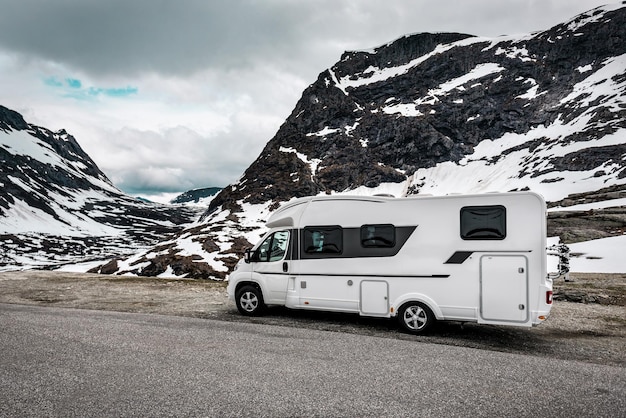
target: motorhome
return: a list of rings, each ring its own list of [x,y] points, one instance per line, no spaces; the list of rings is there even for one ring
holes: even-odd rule
[[[268,305],[281,305],[295,309],[307,309],[357,313],[364,316],[397,318],[404,329],[412,333],[424,333],[438,320],[530,327],[539,324],[549,316],[552,303],[552,281],[546,272],[546,203],[540,195],[530,192],[512,192],[468,195],[429,196],[404,198],[348,196],[340,195],[300,198],[283,205],[267,221],[268,232],[253,249],[248,250],[229,277],[227,292],[243,315],[260,315]]]

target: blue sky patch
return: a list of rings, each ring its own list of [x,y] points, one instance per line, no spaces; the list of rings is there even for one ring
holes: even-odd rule
[[[100,88],[90,87],[87,94],[94,96],[103,95],[111,97],[124,97],[138,93],[138,88],[129,86],[124,88]]]
[[[138,94],[138,88],[130,86],[118,88],[105,88],[90,86],[92,87],[83,87],[81,80],[73,78],[67,78],[64,80],[51,76],[43,80],[44,85],[63,91],[62,97],[86,100],[92,99],[96,97],[103,96],[118,98],[122,98]]]
[[[53,87],[61,87],[63,86],[63,82],[61,81],[60,81],[54,77],[50,77],[43,80],[43,81],[45,85]]]
[[[83,86],[82,85],[81,81],[77,79],[72,79],[68,78],[66,79],[67,85],[71,88],[75,88],[79,89]]]

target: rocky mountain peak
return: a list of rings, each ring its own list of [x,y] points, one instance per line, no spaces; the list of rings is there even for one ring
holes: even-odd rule
[[[0,105],[0,129],[5,131],[10,130],[24,130],[28,128],[27,124],[23,118],[22,115],[12,110]]]
[[[595,9],[545,31],[521,37],[479,38],[458,33],[422,34],[409,35],[370,51],[346,52],[334,66],[322,72],[316,81],[305,90],[290,116],[237,183],[224,189],[212,202],[207,214],[223,206],[237,211],[235,201],[256,204],[268,201],[278,202],[301,196],[348,191],[362,186],[373,188],[383,183],[406,182],[418,169],[431,168],[443,162],[458,162],[472,153],[478,144],[486,140],[496,140],[507,135],[524,135],[535,129],[552,125],[559,121],[564,124],[577,120],[586,112],[595,123],[569,133],[558,140],[584,142],[591,137],[597,138],[624,127],[624,108],[603,105],[609,97],[597,98],[592,109],[585,99],[593,93],[576,91],[578,84],[614,61],[623,68],[623,55],[626,51],[626,9],[622,7]],[[623,88],[624,71],[618,72],[610,80]],[[549,138],[538,138],[522,147],[534,149]],[[600,151],[598,157],[620,149],[616,147]],[[529,176],[537,173],[530,167],[524,167]],[[612,94],[622,97],[623,89]]]
[[[343,53],[339,61],[333,67],[333,71],[341,78],[346,76],[355,79],[366,76],[369,68],[374,67],[379,69],[397,67],[408,64],[416,58],[425,56],[431,53],[440,45],[450,44],[474,36],[469,34],[451,33],[416,33],[418,34],[407,35],[387,44],[374,48],[370,51],[347,51]]]
[[[117,189],[80,146],[74,137],[64,130],[53,132],[43,127],[27,123],[20,114],[0,105],[0,269],[18,267],[24,264],[32,266],[51,266],[116,256],[126,256],[139,248],[153,245],[165,236],[182,229],[182,225],[192,222],[199,214],[196,209],[170,207],[144,203],[124,194]]]

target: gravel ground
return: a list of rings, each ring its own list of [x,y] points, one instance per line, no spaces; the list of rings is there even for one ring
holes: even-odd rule
[[[551,316],[546,322],[535,328],[524,328],[455,323],[440,323],[428,336],[417,336],[401,333],[394,321],[376,318],[364,318],[354,315],[290,310],[278,307],[270,309],[264,317],[250,318],[239,315],[234,305],[226,298],[225,283],[205,281],[111,276],[41,271],[0,272],[0,303],[53,306],[83,309],[135,312],[207,318],[235,322],[246,322],[339,332],[433,343],[572,360],[626,367],[626,274],[572,274],[573,282],[555,281],[555,301]]]

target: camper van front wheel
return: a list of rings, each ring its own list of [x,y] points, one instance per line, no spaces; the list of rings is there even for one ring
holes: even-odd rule
[[[414,334],[423,333],[429,329],[435,321],[435,318],[431,310],[423,304],[418,302],[410,302],[402,306],[398,314],[399,321],[403,328],[407,331]]]
[[[253,316],[260,315],[265,307],[261,291],[257,288],[250,285],[242,287],[237,293],[236,298],[236,304],[239,311],[242,315]]]

